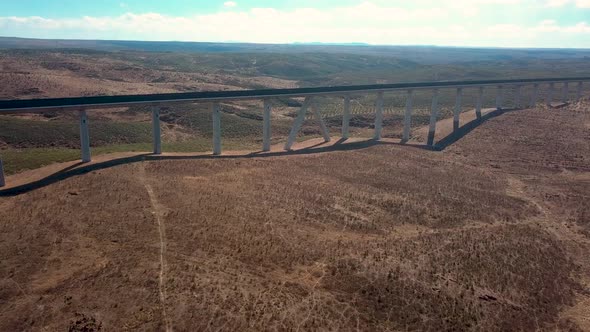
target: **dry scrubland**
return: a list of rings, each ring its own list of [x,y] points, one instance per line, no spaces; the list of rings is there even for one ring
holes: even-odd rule
[[[295,330],[469,330],[492,331],[521,330],[590,330],[590,158],[590,114],[587,104],[560,109],[540,109],[509,112],[488,121],[442,153],[388,144],[363,149],[294,156],[229,159],[173,160],[136,163],[85,174],[17,197],[0,199],[0,330],[80,330],[84,328],[110,330]]]
[[[287,52],[278,45],[255,46],[249,45],[191,45],[202,50],[193,52],[177,50],[147,52],[136,44],[130,48],[110,46],[106,48],[82,49],[25,49],[36,41],[12,40],[8,45],[18,41],[23,49],[4,49],[8,40],[0,38],[0,99],[18,99],[242,89],[277,88],[447,80],[495,79],[570,76],[589,76],[584,50],[565,51],[479,50],[474,49],[418,48],[326,47],[298,46]],[[0,154],[9,175],[57,162],[79,159],[79,137],[78,116],[77,112],[47,112],[43,114],[28,114],[16,116],[0,116]],[[127,108],[89,111],[93,155],[115,152],[151,150],[151,128],[149,106],[134,106]],[[212,122],[208,104],[163,105],[161,115],[164,150],[170,152],[203,152],[211,150]],[[222,129],[225,150],[254,149],[261,146],[263,101],[222,102]],[[375,110],[375,94],[354,94],[352,100],[351,136],[356,137],[371,137]],[[302,99],[278,98],[273,100],[272,127],[273,143],[284,142]],[[406,91],[385,93],[384,137],[401,138]],[[318,97],[314,101],[322,112],[333,135],[340,133],[343,104],[342,98]],[[415,91],[412,126],[419,127],[428,124],[432,91]],[[440,118],[451,118],[455,97],[453,89],[442,89],[440,99]],[[300,134],[300,139],[321,136],[313,119],[309,119]],[[476,101],[476,89],[467,89],[463,98],[464,110],[473,109]],[[489,87],[483,95],[484,107],[495,106],[496,90]],[[504,107],[514,107],[515,94],[512,89],[505,89]],[[531,96],[532,86],[523,88],[523,95]],[[548,86],[542,86],[539,97],[546,96]],[[150,46],[170,47],[174,46],[156,43]],[[576,92],[572,86],[569,97],[574,97]],[[73,44],[53,44],[55,48]],[[208,47],[219,48],[216,52]]]
[[[242,77],[228,73],[219,73],[208,67],[200,67],[198,63],[191,63],[200,71],[171,67],[175,62],[163,60],[164,55],[145,53],[135,53],[120,55],[114,53],[86,51],[70,52],[62,50],[41,51],[12,50],[0,52],[0,81],[3,87],[0,93],[0,97],[10,99],[65,97],[160,93],[190,91],[229,90],[238,90],[246,88],[263,87],[288,88],[297,85],[294,81],[264,76]]]
[[[559,110],[542,109],[510,112],[487,122],[442,153],[387,144],[364,149],[297,156],[143,162],[92,172],[14,198],[0,197],[0,331],[36,330],[254,330],[590,330],[590,160],[590,114],[586,103]],[[528,58],[454,63],[455,55],[441,63],[414,59],[418,62],[368,54],[248,54],[113,52],[81,50],[6,50],[0,52],[0,99],[32,98],[379,83],[415,80],[443,80],[583,75],[585,60]],[[0,118],[0,150],[9,174],[48,163],[79,158],[77,115],[60,112]],[[150,149],[151,127],[147,108],[91,111],[91,134],[94,153]],[[212,119],[206,105],[188,104],[162,108],[163,133],[166,151],[209,151]],[[260,102],[223,104],[223,139],[228,149],[259,147],[262,127]],[[361,95],[353,97],[353,135],[371,137],[375,99]],[[301,100],[279,99],[273,106],[273,141],[285,138]],[[384,137],[400,138],[405,93],[387,93]],[[317,98],[333,134],[340,131],[341,99]],[[429,119],[430,92],[416,93],[413,127],[424,126]],[[441,95],[441,118],[449,118],[455,98],[450,90]],[[301,131],[306,138],[320,134],[311,118]],[[485,105],[494,105],[495,91],[489,88],[484,96]],[[476,101],[472,90],[465,93],[465,109]],[[506,107],[514,106],[514,91],[506,91]],[[413,135],[418,139],[425,134],[418,129]]]

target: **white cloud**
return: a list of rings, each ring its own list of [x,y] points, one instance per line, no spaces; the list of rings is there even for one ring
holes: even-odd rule
[[[529,0],[458,0],[452,3],[443,4],[431,2],[432,6],[421,5],[431,0],[415,0],[418,6],[396,6],[385,0],[363,1],[356,5],[328,9],[300,8],[285,10],[270,8],[255,8],[248,10],[219,11],[215,13],[189,16],[169,16],[157,13],[130,13],[113,17],[96,17],[90,16],[68,19],[54,19],[38,17],[0,17],[0,31],[5,35],[46,38],[124,39],[200,41],[237,41],[267,43],[313,42],[330,42],[334,43],[363,42],[375,44],[391,44],[406,45],[426,44],[466,46],[545,47],[590,47],[590,33],[586,22],[568,26],[559,26],[555,20],[546,20],[534,26],[524,26],[518,21],[488,26],[480,20],[488,13],[483,6],[490,6],[523,3]],[[465,8],[460,5],[470,3]]]
[[[530,29],[535,32],[569,34],[590,34],[590,26],[585,22],[581,22],[577,24],[569,26],[559,26],[555,21],[547,20],[542,22],[537,26]]]
[[[232,8],[237,6],[237,3],[233,1],[228,1],[224,3],[224,7],[228,8]]]
[[[469,2],[474,3],[484,4],[491,5],[510,5],[519,4],[525,1],[521,0],[472,0]]]
[[[570,3],[572,1],[570,0],[547,0],[546,4],[544,5],[547,7],[561,7],[566,5]]]
[[[526,26],[515,24],[501,24],[488,27],[484,33],[481,34],[482,38],[499,38],[503,46],[509,47],[514,46],[518,47],[528,45],[535,47],[590,47],[590,25],[584,21],[573,25],[561,26],[554,20],[545,20],[534,26]],[[574,44],[581,37],[586,43],[584,44]],[[542,44],[537,42],[542,40]]]
[[[546,0],[545,6],[548,7],[561,7],[572,4],[579,8],[590,8],[590,0]]]

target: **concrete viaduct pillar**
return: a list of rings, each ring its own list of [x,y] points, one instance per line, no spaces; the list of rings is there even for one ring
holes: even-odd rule
[[[477,119],[481,119],[482,115],[482,109],[483,99],[484,87],[479,87],[478,92],[476,110],[476,117]]]
[[[158,107],[152,107],[152,116],[153,138],[153,154],[158,155],[162,153],[161,142],[161,137],[160,114],[160,108]]]
[[[531,99],[531,104],[530,106],[534,108],[535,107],[536,107],[538,96],[539,88],[539,84],[537,83],[535,83],[533,89],[533,91]]]
[[[90,141],[89,133],[88,118],[86,110],[79,111],[80,119],[80,130],[81,152],[81,161],[84,163],[91,162]]]
[[[405,142],[409,141],[410,137],[411,129],[411,120],[413,105],[413,95],[414,91],[412,90],[408,90],[407,93],[406,105],[404,117],[404,128],[402,141]]]
[[[547,97],[547,106],[549,106],[550,107],[553,101],[553,97],[555,89],[555,83],[551,82],[549,86],[548,96]]]
[[[376,106],[375,125],[374,140],[381,140],[382,136],[383,116],[384,92],[378,92],[377,97]]]
[[[0,187],[4,187],[6,184],[4,174],[4,170],[3,163],[2,159],[0,159]]]
[[[453,123],[453,131],[457,131],[459,129],[460,123],[460,115],[462,108],[462,99],[463,89],[461,88],[457,88],[456,95],[456,100],[454,112]]]
[[[431,110],[431,114],[429,128],[427,143],[427,145],[432,146],[434,146],[435,142],[436,122],[437,122],[438,114],[438,105],[439,93],[439,89],[434,89],[434,93],[432,101]]]
[[[263,151],[265,152],[270,151],[271,147],[271,105],[269,100],[264,98],[263,124]]]
[[[222,153],[221,136],[221,114],[220,107],[219,103],[216,102],[211,104],[213,132],[213,155],[219,155]]]
[[[344,98],[344,107],[342,125],[342,134],[341,134],[343,139],[348,139],[349,137],[349,131],[351,112],[351,106],[350,104],[351,98],[350,94],[346,94]]]

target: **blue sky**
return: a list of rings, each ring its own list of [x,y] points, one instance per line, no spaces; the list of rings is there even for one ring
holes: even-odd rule
[[[5,16],[47,16],[57,18],[80,17],[78,16],[93,15],[104,16],[117,15],[131,11],[139,13],[144,12],[155,12],[170,15],[201,14],[206,13],[213,13],[224,8],[225,1],[172,0],[168,1],[156,1],[134,0],[121,1],[117,0],[86,1],[74,0],[28,0],[14,1],[10,0],[0,2],[0,12]],[[282,1],[264,0],[246,0],[235,3],[242,9],[263,8],[290,9],[303,7],[328,8],[359,3],[359,1],[343,0],[325,0],[321,1],[305,0],[286,0]]]
[[[233,41],[279,43],[304,42],[364,42],[372,44],[522,47],[579,47],[590,48],[590,0],[414,0],[410,1],[380,0],[297,0],[244,0],[224,1],[169,0],[165,1],[126,0],[81,1],[77,0],[11,0],[0,2],[0,36],[44,38],[166,40],[197,41]]]

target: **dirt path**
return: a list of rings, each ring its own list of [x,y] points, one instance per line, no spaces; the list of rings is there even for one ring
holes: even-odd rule
[[[230,157],[184,158],[182,154],[165,154],[162,158],[138,156],[123,164],[110,163],[15,197],[0,197],[0,229],[4,235],[0,252],[7,273],[0,281],[4,303],[0,303],[0,330],[65,330],[78,312],[109,330],[249,330],[344,330],[356,327],[360,330],[535,330],[590,330],[590,267],[585,204],[587,193],[587,144],[583,116],[568,109],[562,111],[532,110],[505,113],[486,122],[441,153],[395,143],[392,137],[381,144],[358,144],[358,148],[323,149],[322,138],[299,143],[296,148],[309,147],[299,155],[278,153],[262,159],[260,153]],[[303,155],[318,148],[317,155]]]
[[[545,206],[544,202],[540,201],[528,192],[524,182],[513,175],[503,174],[507,177],[508,183],[508,195],[523,199],[533,205],[541,213],[526,220],[525,223],[543,225],[543,228],[551,233],[567,247],[569,252],[580,253],[572,256],[575,262],[583,271],[581,280],[582,286],[590,290],[590,280],[588,276],[590,272],[590,257],[584,253],[590,252],[590,240],[579,232],[578,227],[557,222],[561,218]],[[575,322],[583,331],[590,331],[590,296],[586,293],[578,293],[572,306],[566,308],[561,314],[561,319],[569,319]]]
[[[154,191],[145,174],[145,166],[143,163],[139,165],[140,171],[140,176],[141,180],[144,185],[149,196],[151,207],[152,205],[152,212],[158,225],[160,253],[159,258],[160,262],[159,283],[159,292],[162,309],[162,313],[167,332],[171,332],[172,330],[170,322],[167,313],[165,278],[166,266],[166,261],[165,257],[166,249],[166,239],[164,217],[166,212],[166,208],[160,204]]]

